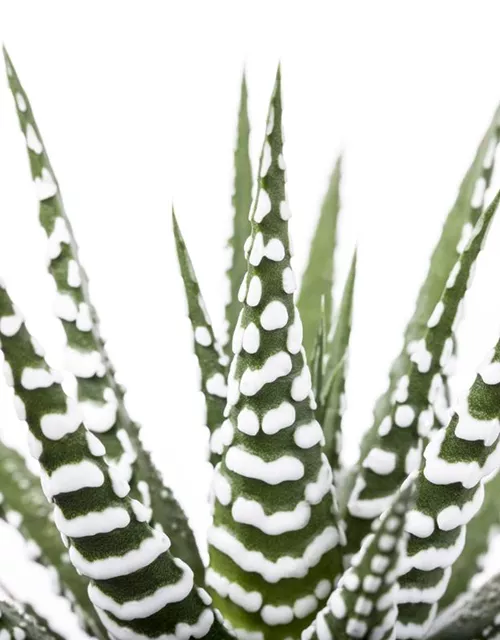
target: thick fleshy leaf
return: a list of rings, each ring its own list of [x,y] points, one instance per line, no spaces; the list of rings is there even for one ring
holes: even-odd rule
[[[407,349],[410,363],[406,371],[400,378],[392,399],[392,407],[380,425],[377,438],[368,454],[361,461],[361,468],[347,506],[347,552],[354,552],[362,539],[370,530],[371,523],[387,506],[406,476],[419,467],[425,440],[436,422],[442,427],[447,425],[450,415],[443,378],[454,364],[452,352],[452,333],[458,319],[466,290],[471,284],[474,266],[497,208],[500,197],[499,193],[473,229],[468,228],[468,233],[464,234],[458,248],[460,257],[427,324],[427,330],[420,340],[409,342]]]
[[[332,494],[332,471],[321,449],[323,433],[313,414],[315,403],[311,391],[311,378],[303,350],[300,318],[293,299],[295,281],[290,265],[290,245],[288,233],[289,209],[286,202],[282,130],[280,75],[279,70],[268,115],[265,141],[259,167],[259,187],[255,205],[251,215],[252,231],[248,249],[248,269],[242,290],[244,302],[233,340],[234,357],[229,374],[225,429],[227,446],[214,475],[214,524],[209,533],[210,566],[207,572],[207,584],[214,598],[214,605],[235,629],[235,634],[245,637],[298,637],[324,603],[329,590],[317,587],[332,583],[340,571],[339,534]]]
[[[461,599],[453,609],[444,613],[445,620],[436,619],[436,626],[440,628],[434,632],[431,628],[431,640],[470,640],[475,638],[482,639],[497,637],[500,632],[500,574],[496,574],[478,589],[471,591]]]
[[[335,473],[340,469],[340,456],[342,441],[341,423],[345,407],[345,386],[348,361],[348,351],[351,331],[354,289],[356,274],[356,252],[353,257],[350,269],[345,286],[333,338],[328,347],[328,360],[326,368],[325,382],[319,399],[316,414],[318,420],[322,426],[325,437],[325,452]]]
[[[489,544],[497,533],[500,525],[500,510],[499,506],[500,486],[500,474],[497,473],[493,478],[484,483],[485,497],[480,510],[469,524],[467,528],[466,542],[463,550],[452,569],[452,576],[445,594],[439,604],[439,609],[443,610],[457,601],[461,596],[469,591],[471,581],[475,575],[481,571],[481,557],[488,552]]]
[[[227,374],[226,358],[217,342],[192,263],[183,237],[180,230],[175,214],[173,213],[173,227],[178,259],[188,305],[188,313],[194,333],[194,348],[201,371],[201,386],[206,402],[206,424],[211,434],[210,445],[210,461],[215,466],[220,459],[223,449],[223,442],[221,426],[224,419],[223,414],[226,402],[227,392],[226,380]]]
[[[398,638],[424,638],[435,617],[439,600],[445,591],[451,575],[451,568],[463,550],[467,525],[479,510],[484,498],[484,479],[500,466],[500,339],[480,368],[475,381],[446,428],[434,432],[424,454],[424,460],[417,482],[417,499],[415,507],[408,515],[406,529],[410,535],[399,597]]]
[[[334,257],[337,235],[337,224],[341,204],[340,199],[340,189],[342,166],[341,156],[337,161],[321,209],[319,218],[312,241],[308,261],[302,279],[297,305],[303,324],[304,337],[303,342],[309,361],[311,357],[321,312],[321,301],[324,296],[325,304],[326,330],[328,336],[332,320],[332,293],[334,278]]]
[[[19,604],[14,604],[12,601],[0,600],[0,637],[3,640],[39,640],[64,640],[61,635],[50,629],[48,622],[32,609],[28,610]]]
[[[12,378],[17,405],[25,407],[31,453],[40,462],[42,486],[46,495],[54,505],[54,521],[68,548],[69,560],[80,573],[89,579],[89,597],[109,634],[117,638],[158,638],[160,634],[204,638],[225,638],[226,634],[208,606],[206,595],[196,588],[193,573],[187,564],[171,555],[169,537],[159,529],[152,529],[147,523],[149,511],[145,505],[127,496],[131,489],[118,468],[104,462],[105,451],[101,442],[83,426],[81,411],[76,401],[66,396],[54,373],[35,349],[26,327],[4,288],[0,286],[0,319],[1,347]]]
[[[240,309],[240,304],[238,300],[238,291],[246,271],[246,261],[244,253],[244,244],[250,230],[248,218],[252,199],[252,172],[249,149],[250,127],[248,115],[248,97],[245,73],[243,75],[241,84],[240,105],[238,119],[236,145],[234,153],[234,189],[232,201],[234,215],[232,235],[228,244],[232,249],[231,265],[227,273],[230,281],[230,299],[226,307],[226,318],[228,325],[228,336],[231,341],[237,321]]]
[[[87,630],[99,638],[105,638],[106,634],[94,609],[89,600],[87,592],[88,581],[77,574],[67,560],[67,551],[52,520],[52,510],[41,490],[39,479],[29,471],[23,458],[15,451],[0,443],[0,517],[17,528],[27,541],[32,559],[52,569],[58,578],[59,592],[68,596],[79,618]]]
[[[76,376],[78,400],[84,416],[84,423],[105,445],[108,458],[128,476],[134,496],[143,500],[152,510],[153,522],[159,523],[171,536],[174,553],[190,564],[200,582],[203,577],[203,565],[186,517],[169,488],[164,487],[162,479],[149,454],[142,445],[138,425],[129,416],[124,403],[124,389],[116,381],[115,374],[100,333],[98,317],[89,297],[88,279],[79,260],[76,242],[65,210],[60,191],[28,99],[8,55],[4,49],[9,85],[15,100],[20,126],[25,137],[32,175],[40,204],[39,214],[40,222],[48,237],[49,272],[53,277],[57,288],[56,313],[62,324],[67,338],[66,367]]]
[[[312,626],[302,636],[303,640],[322,640],[326,638],[375,638],[382,639],[391,638],[398,614],[397,603],[398,580],[401,563],[405,553],[407,537],[404,531],[405,516],[413,503],[414,486],[411,477],[388,510],[381,517],[377,523],[376,531],[365,538],[362,547],[352,559],[352,564],[343,575],[334,591],[329,598],[326,606],[318,615]]]
[[[364,437],[362,445],[362,458],[366,456],[377,437],[377,429],[390,410],[392,396],[401,377],[406,373],[410,360],[410,355],[407,350],[408,344],[422,339],[426,331],[427,323],[440,299],[442,292],[459,256],[457,247],[467,225],[475,225],[483,208],[485,190],[489,186],[494,166],[496,150],[500,134],[500,107],[498,107],[487,130],[478,148],[473,161],[463,179],[455,202],[447,217],[439,240],[432,255],[427,276],[420,290],[413,315],[406,329],[403,349],[391,367],[389,388],[377,401],[374,413],[374,424]]]

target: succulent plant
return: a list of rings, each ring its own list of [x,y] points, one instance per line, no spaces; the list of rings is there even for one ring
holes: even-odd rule
[[[389,387],[376,405],[373,425],[366,431],[359,461],[347,469],[342,458],[342,422],[356,272],[355,252],[338,308],[333,305],[334,269],[342,171],[341,158],[336,163],[314,233],[309,259],[298,291],[293,269],[283,145],[281,79],[279,68],[270,103],[253,199],[246,84],[243,78],[235,155],[234,209],[230,295],[225,314],[231,344],[222,343],[212,325],[177,217],[172,212],[173,230],[205,399],[213,478],[211,498],[213,521],[208,534],[209,562],[205,568],[186,515],[141,443],[140,427],[130,418],[103,340],[70,221],[27,96],[6,52],[7,75],[26,145],[39,203],[39,217],[48,241],[48,268],[57,288],[56,311],[66,334],[66,368],[76,378],[77,398],[67,397],[59,373],[51,369],[4,285],[0,283],[0,337],[7,383],[13,388],[18,419],[27,422],[29,451],[39,464],[39,480],[20,455],[0,442],[0,517],[21,532],[30,545],[32,558],[57,574],[59,592],[68,598],[82,626],[91,636],[118,640],[181,639],[303,640],[457,638],[500,638],[498,575],[479,589],[470,589],[492,530],[499,523],[500,413],[500,340],[487,356],[471,387],[453,411],[448,384],[456,357],[456,330],[467,289],[471,286],[476,260],[485,242],[500,196],[484,207],[500,133],[500,110],[495,113],[448,216],[404,338],[404,348],[392,367]],[[42,616],[1,589],[0,638],[61,638]]]

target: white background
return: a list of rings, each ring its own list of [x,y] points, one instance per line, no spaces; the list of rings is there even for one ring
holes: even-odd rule
[[[0,32],[29,94],[72,220],[112,358],[129,391],[129,408],[144,425],[144,440],[188,512],[201,542],[208,524],[207,494],[208,468],[203,462],[206,438],[197,369],[171,235],[170,210],[173,200],[216,328],[222,329],[224,304],[228,290],[223,274],[229,260],[225,247],[231,220],[232,155],[241,70],[246,64],[253,131],[252,160],[258,156],[269,95],[278,59],[282,61],[288,177],[297,270],[300,274],[324,190],[336,155],[345,150],[344,203],[338,271],[342,283],[355,242],[359,248],[358,277],[345,428],[348,460],[354,459],[359,434],[370,425],[372,404],[382,389],[444,218],[455,197],[457,186],[500,98],[500,8],[497,2],[270,2],[202,2],[78,2],[17,0],[1,4]],[[63,333],[51,316],[52,285],[45,273],[45,241],[37,221],[37,209],[23,143],[5,78],[0,79],[0,273],[56,367],[61,360]],[[461,360],[456,386],[459,390],[496,338],[500,321],[500,225],[496,222],[481,260],[461,331]],[[22,564],[20,540],[1,529],[0,573],[10,572],[9,588],[39,598],[44,578]],[[6,440],[20,442],[23,428],[12,412],[10,391],[0,384],[0,429]],[[64,617],[58,620],[74,639],[80,635]],[[53,601],[43,592],[42,607],[53,607]]]

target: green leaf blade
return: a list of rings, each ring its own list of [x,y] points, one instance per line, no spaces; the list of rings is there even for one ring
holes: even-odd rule
[[[223,438],[221,438],[221,426],[224,420],[224,409],[226,404],[227,390],[227,368],[225,364],[226,358],[217,342],[193,266],[176,217],[173,211],[172,216],[175,241],[180,271],[184,286],[188,307],[188,314],[194,334],[194,348],[201,372],[201,389],[206,401],[206,424],[211,434],[210,449],[210,460],[213,466],[217,464],[223,451]]]
[[[249,148],[250,132],[250,126],[248,114],[248,96],[245,72],[242,77],[238,118],[236,147],[234,153],[234,190],[232,199],[233,213],[233,226],[232,235],[227,245],[232,248],[232,254],[231,265],[227,273],[230,281],[230,299],[226,307],[226,316],[229,341],[232,338],[237,321],[240,309],[238,298],[238,291],[246,271],[246,261],[244,253],[244,244],[248,236],[250,229],[248,218],[252,200],[252,171]]]
[[[66,367],[76,376],[78,400],[84,413],[85,426],[103,442],[110,460],[128,473],[134,497],[143,500],[152,511],[152,519],[170,533],[175,554],[190,565],[201,584],[204,572],[203,564],[187,519],[171,490],[165,487],[161,476],[141,441],[139,425],[130,418],[124,402],[125,390],[117,383],[114,369],[101,336],[98,316],[89,295],[88,278],[78,256],[78,249],[57,181],[31,108],[29,99],[21,84],[8,53],[4,50],[9,86],[14,98],[20,126],[25,138],[32,176],[40,203],[39,220],[48,237],[49,271],[57,286],[56,313],[62,324],[67,338]]]
[[[326,369],[325,383],[319,398],[316,414],[325,434],[325,452],[332,468],[337,473],[340,469],[340,455],[342,440],[341,426],[344,408],[344,400],[348,353],[351,332],[354,294],[356,276],[357,254],[355,251],[345,285],[333,339],[327,348],[329,357]]]
[[[321,312],[321,301],[324,296],[325,304],[326,330],[328,335],[331,326],[333,305],[334,259],[337,235],[337,224],[341,205],[340,194],[340,189],[342,170],[342,157],[338,158],[322,205],[319,218],[312,241],[308,261],[303,276],[297,306],[302,319],[304,335],[303,342],[306,353],[310,360],[314,344],[317,328]]]

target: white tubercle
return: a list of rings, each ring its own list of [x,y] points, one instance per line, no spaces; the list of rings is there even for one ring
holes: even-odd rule
[[[462,229],[461,237],[456,249],[458,253],[463,253],[469,243],[472,236],[473,228],[471,223],[467,222]],[[476,185],[477,188],[477,182]],[[472,200],[471,203],[472,205]]]
[[[427,373],[430,369],[432,362],[432,354],[427,350],[425,338],[420,340],[414,341],[409,344],[408,348],[411,352],[410,360],[416,364],[417,368],[420,373]]]
[[[272,626],[280,625],[290,623],[294,618],[293,610],[289,605],[280,605],[276,606],[270,605],[265,605],[261,611],[261,617],[267,625]]]
[[[485,191],[486,187],[486,181],[484,176],[480,176],[476,181],[474,187],[474,191],[471,200],[471,206],[474,208],[479,208],[483,205]]]
[[[55,219],[53,231],[48,237],[47,256],[50,261],[59,257],[62,250],[62,244],[70,245],[70,237],[67,225],[64,219],[60,215]]]
[[[257,275],[255,275],[251,278],[246,299],[247,304],[252,307],[257,306],[260,302],[262,294],[262,283],[260,277]]]
[[[110,464],[108,470],[109,476],[112,486],[113,491],[118,498],[123,498],[129,494],[130,490],[130,486],[123,472],[122,468],[118,465]]]
[[[27,108],[27,104],[24,97],[21,93],[18,92],[15,94],[15,98],[18,109],[22,112],[26,112]]]
[[[281,202],[280,203],[280,217],[285,221],[289,220],[291,217],[291,211],[289,205],[287,201],[283,201]],[[283,170],[285,170],[284,164],[283,162],[283,166],[279,166]]]
[[[257,572],[268,582],[273,584],[285,578],[295,577],[300,578],[305,576],[311,568],[317,565],[325,553],[336,546],[339,540],[336,528],[332,526],[328,526],[310,542],[300,557],[281,556],[276,562],[267,559],[261,552],[249,550],[227,530],[221,527],[212,527],[209,532],[208,540],[210,545],[218,549],[229,557],[240,567],[246,571]]]
[[[243,303],[245,299],[247,292],[247,275],[245,275],[241,283],[240,287],[238,291],[238,302]]]
[[[397,457],[394,452],[375,447],[370,450],[363,463],[363,467],[371,470],[378,475],[387,475],[391,473],[395,470],[397,462]]]
[[[170,547],[170,542],[167,536],[156,531],[153,531],[151,536],[142,541],[137,549],[134,549],[122,555],[115,556],[94,560],[88,560],[81,555],[74,546],[70,547],[69,552],[70,558],[72,563],[76,569],[89,578],[96,580],[104,580],[111,579],[122,576],[129,575],[148,566]]]
[[[299,313],[295,307],[294,312],[294,316],[292,324],[288,327],[287,334],[287,349],[292,355],[298,354],[302,346],[303,336],[303,328]]]
[[[104,433],[110,430],[116,422],[118,404],[115,393],[109,387],[104,390],[104,402],[100,402],[88,400],[79,402],[83,413],[83,420],[85,427],[91,431],[98,433]]]
[[[273,300],[267,304],[260,317],[260,321],[261,325],[265,330],[270,331],[282,328],[288,323],[288,312],[286,306],[281,301]]]
[[[500,362],[489,362],[479,367],[478,373],[481,377],[484,383],[488,385],[495,385],[500,384]]]
[[[262,428],[263,432],[269,435],[272,435],[290,426],[294,423],[296,414],[295,409],[292,404],[284,400],[278,407],[268,410],[264,415],[262,422]]]
[[[196,343],[206,347],[210,346],[212,342],[212,338],[210,332],[206,326],[199,326],[195,328],[194,334],[194,338]]]
[[[81,351],[66,345],[65,354],[65,364],[67,369],[77,377],[82,378],[90,378],[94,376],[103,377],[105,370],[101,355],[98,351]]]
[[[0,318],[0,333],[5,336],[10,337],[14,336],[18,332],[20,328],[23,323],[23,316],[14,308],[14,314],[9,316],[4,316]]]
[[[135,499],[130,499],[130,505],[138,522],[150,522],[152,515],[152,510],[139,501]]]
[[[263,597],[258,591],[246,591],[238,584],[234,582],[230,582],[226,577],[221,575],[211,568],[206,571],[206,583],[223,598],[228,598],[233,602],[246,611],[251,612],[257,612],[262,606]]]
[[[227,394],[227,388],[225,379],[223,373],[217,372],[207,379],[206,384],[206,388],[207,392],[211,394],[222,398],[226,398]]]
[[[244,330],[242,340],[242,347],[247,353],[254,354],[259,350],[260,344],[260,332],[257,326],[251,321]]]
[[[67,536],[71,538],[77,538],[107,533],[118,528],[125,528],[130,522],[130,517],[128,511],[122,507],[109,507],[100,512],[90,512],[80,516],[70,519],[66,519],[59,507],[54,507],[54,521],[58,529]]]
[[[305,491],[304,497],[307,502],[312,505],[319,504],[330,491],[332,484],[332,471],[328,459],[325,454],[321,454],[322,462],[316,480],[307,484]]]
[[[253,266],[258,266],[264,256],[264,241],[262,233],[260,232],[255,234],[248,259],[250,264]]]
[[[58,189],[53,177],[47,168],[43,167],[41,173],[39,177],[37,176],[34,180],[35,187],[39,201],[43,201],[49,199],[53,197],[57,194]]]
[[[398,427],[405,428],[409,427],[412,423],[415,418],[415,412],[413,408],[409,405],[401,405],[397,407],[395,414],[395,423]]]
[[[84,302],[80,302],[78,308],[78,312],[76,318],[76,326],[78,330],[83,332],[87,332],[91,331],[93,326],[93,322],[91,314],[89,305]]]
[[[285,293],[290,294],[294,293],[297,287],[294,273],[291,267],[286,266],[282,273],[282,279],[283,289]]]
[[[448,531],[452,530],[460,526],[468,524],[482,506],[484,499],[484,486],[481,482],[473,495],[472,499],[461,506],[453,505],[446,507],[439,512],[436,519],[438,526],[441,530]]]
[[[26,367],[22,370],[21,381],[21,385],[24,389],[31,390],[50,387],[54,382],[54,378],[51,372],[42,367],[36,368]]]
[[[269,113],[267,125],[266,130],[266,135],[268,136],[273,132],[274,126],[275,115],[274,111],[274,107],[271,106]]]
[[[53,307],[55,315],[59,318],[71,322],[76,320],[78,312],[77,306],[70,293],[66,293],[56,292]]]
[[[441,319],[444,309],[444,304],[441,299],[436,305],[427,323],[427,327],[432,328],[436,327],[439,323]]]
[[[294,441],[296,445],[303,449],[309,449],[318,444],[323,443],[324,439],[323,431],[317,420],[312,420],[310,423],[302,424],[295,429],[294,436]]]
[[[292,363],[289,354],[282,352],[278,352],[268,358],[260,369],[248,369],[244,371],[240,381],[240,392],[247,396],[253,396],[266,384],[273,382],[280,377],[288,375],[292,368]]]
[[[75,288],[79,288],[81,285],[81,278],[79,266],[75,260],[71,259],[68,263],[67,282],[70,287]]]
[[[261,165],[260,170],[260,177],[264,178],[267,174],[271,165],[272,157],[271,148],[267,140],[264,145]],[[263,188],[262,187],[260,193],[265,192]],[[255,220],[258,222],[260,220]]]
[[[415,509],[409,511],[406,518],[405,529],[408,533],[420,538],[427,538],[434,532],[435,526],[434,519],[430,516],[423,513]]]
[[[160,610],[168,604],[179,602],[186,598],[192,589],[193,585],[193,574],[190,568],[179,560],[174,560],[178,566],[182,567],[182,572],[178,581],[173,584],[163,586],[153,593],[139,600],[127,601],[121,603],[117,602],[103,592],[94,584],[90,585],[88,591],[90,599],[95,606],[107,611],[111,613],[120,620],[130,620],[147,618]]]
[[[281,535],[287,532],[300,530],[307,526],[310,519],[311,511],[310,505],[306,502],[299,502],[293,510],[289,511],[278,511],[270,514],[266,514],[261,504],[254,500],[250,500],[243,497],[238,497],[233,504],[231,512],[233,519],[237,522],[254,526],[268,535]]]
[[[266,461],[258,456],[247,451],[239,447],[231,446],[226,453],[226,464],[227,468],[241,476],[260,480],[266,484],[275,485],[288,481],[300,480],[304,475],[304,467],[301,461],[294,457],[286,455],[271,461]]]
[[[26,135],[25,133],[27,147],[31,150],[38,155],[42,153],[43,149],[43,146],[35,130],[32,125],[28,122],[26,129]]]
[[[232,495],[232,491],[231,486],[229,482],[225,476],[221,473],[220,468],[220,463],[219,463],[214,473],[213,480],[213,488],[215,496],[222,505],[226,506],[231,503]]]
[[[461,265],[460,260],[455,263],[455,264],[452,269],[446,283],[446,288],[449,289],[454,287],[456,283],[456,279],[460,271],[460,267]]]
[[[82,423],[82,414],[76,402],[72,398],[67,398],[67,408],[66,413],[56,413],[43,415],[40,420],[40,425],[43,435],[51,440],[59,440],[65,436],[76,431]]]
[[[245,434],[253,436],[257,434],[259,430],[259,420],[257,415],[254,411],[250,409],[245,407],[239,413],[237,419],[237,426],[238,430]]]
[[[301,371],[293,380],[291,390],[291,396],[295,401],[299,402],[305,399],[310,394],[312,384],[310,371],[306,363],[304,365]]]
[[[105,480],[103,472],[95,463],[88,460],[82,460],[82,462],[63,465],[57,468],[50,476],[46,474],[42,477],[42,485],[46,496],[50,500],[55,496],[62,493],[67,493],[90,487],[99,487],[103,485]]]
[[[91,454],[98,457],[106,455],[106,450],[104,446],[98,438],[94,434],[89,431],[86,431],[85,434],[86,439],[88,448]]]
[[[17,416],[19,420],[24,421],[26,420],[26,409],[25,405],[23,401],[18,395],[14,394],[13,400],[14,406]]]
[[[37,460],[39,459],[42,454],[43,450],[43,446],[39,439],[38,439],[28,430],[27,437],[27,442],[29,451],[31,456]]]
[[[271,203],[268,192],[261,188],[259,192],[257,203],[253,218],[256,223],[261,223],[265,216],[267,216],[271,211]],[[269,150],[269,164],[271,159],[270,154],[270,150],[269,145],[267,145]]]
[[[275,262],[279,262],[283,260],[285,256],[285,248],[282,241],[277,238],[271,238],[265,247],[264,254],[267,258]]]

